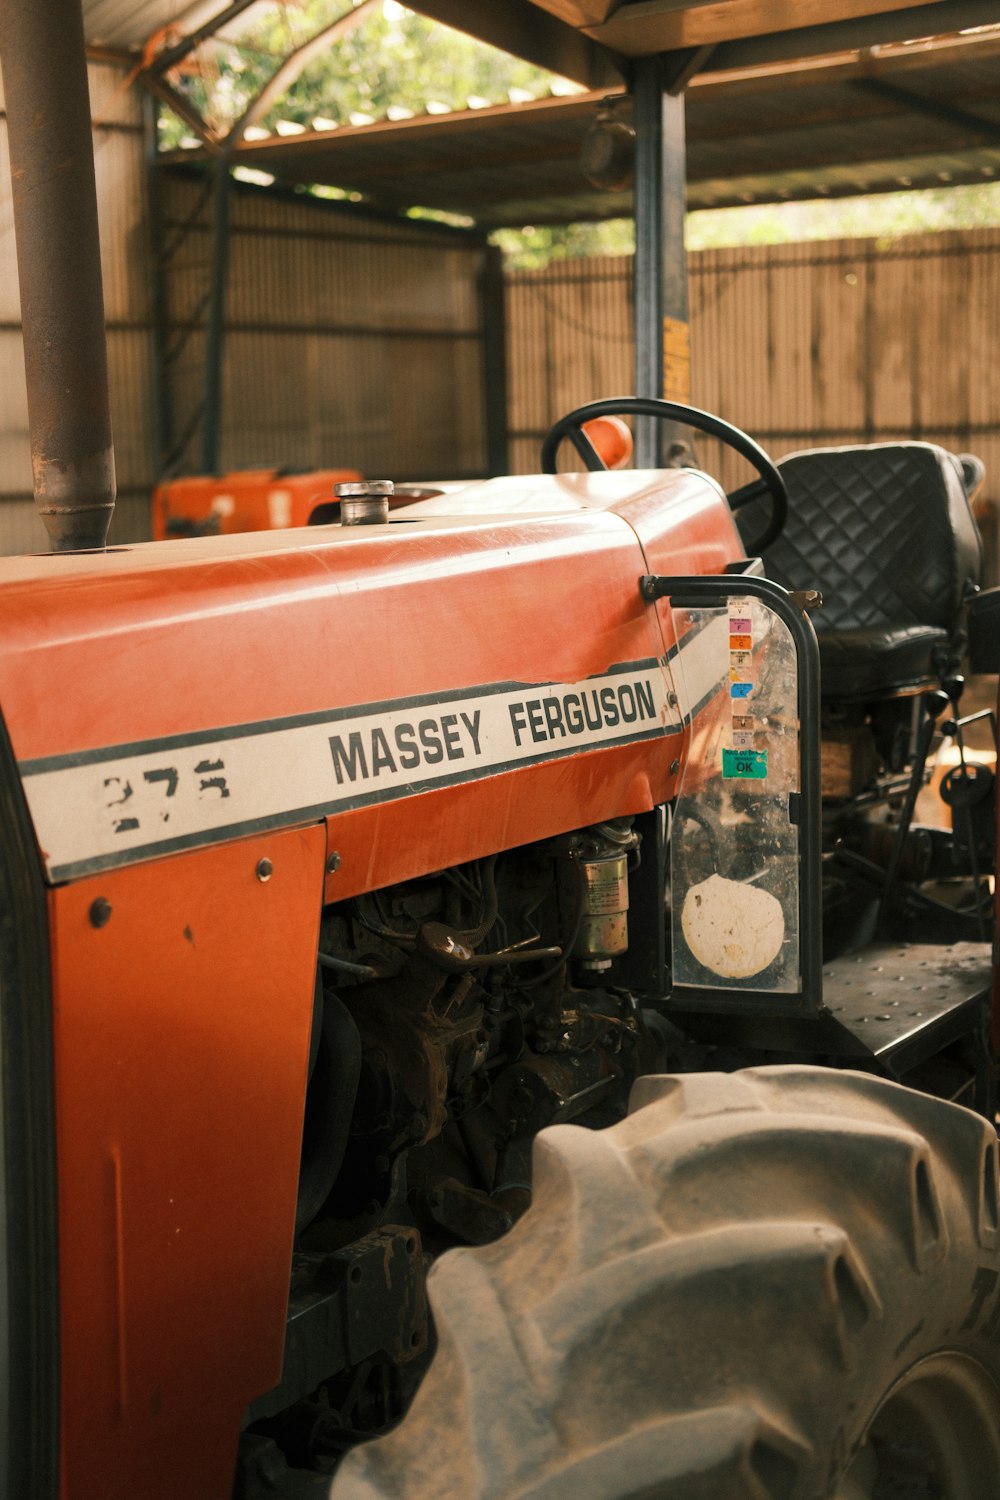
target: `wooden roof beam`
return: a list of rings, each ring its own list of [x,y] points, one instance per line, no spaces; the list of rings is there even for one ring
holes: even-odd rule
[[[951,34],[979,26],[995,26],[997,19],[996,0],[935,0],[935,3],[907,7],[884,14],[860,17],[766,35],[762,34],[718,45],[711,61],[711,71],[725,71],[791,61],[805,57],[856,50],[937,35]]]
[[[591,90],[620,85],[627,66],[612,50],[599,44],[529,0],[505,0],[501,5],[490,0],[470,5],[469,0],[410,0],[412,7],[430,18],[471,35],[505,52],[522,58],[557,75],[580,83]]]
[[[898,106],[903,110],[916,113],[979,135],[987,140],[1000,142],[1000,122],[986,119],[962,108],[940,100],[934,100],[879,78],[862,78],[851,80],[852,87],[875,97],[883,99]]]

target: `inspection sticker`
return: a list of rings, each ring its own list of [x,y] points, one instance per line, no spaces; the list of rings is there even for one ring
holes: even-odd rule
[[[723,749],[723,774],[724,778],[767,779],[767,750]]]

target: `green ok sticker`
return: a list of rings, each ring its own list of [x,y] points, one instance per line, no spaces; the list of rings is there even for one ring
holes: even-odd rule
[[[728,778],[767,779],[767,750],[741,750],[723,749],[723,777]]]

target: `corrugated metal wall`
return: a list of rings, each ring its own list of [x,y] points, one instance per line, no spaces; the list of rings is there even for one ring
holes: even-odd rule
[[[297,198],[235,191],[221,465],[355,466],[373,476],[444,477],[485,471],[482,245],[419,225],[375,220]],[[702,252],[690,256],[694,401],[743,425],[776,455],[809,444],[921,436],[982,455],[993,494],[1000,499],[1000,230],[914,237],[883,247],[871,240]],[[155,286],[146,200],[141,100],[115,67],[96,63],[90,69],[119,495],[111,539],[120,543],[149,535],[149,496],[158,469],[153,369]],[[514,473],[534,470],[541,436],[559,415],[584,400],[632,389],[631,260],[624,257],[570,262],[507,277],[510,461]],[[197,468],[203,328],[210,248],[208,195],[188,175],[163,174],[161,251],[166,265],[169,440],[177,470]],[[0,552],[38,550],[46,541],[33,509],[5,121],[0,120]],[[699,445],[699,459],[730,487],[743,479],[737,462],[706,441]]]
[[[1000,230],[984,230],[909,237],[881,247],[876,240],[705,252],[691,257],[694,400],[745,427],[776,455],[804,446],[915,437],[978,453],[987,465],[993,495],[1000,498]],[[721,476],[729,484],[737,471],[726,461]]]
[[[221,453],[222,467],[348,465],[374,475],[446,477],[485,472],[486,458],[482,286],[486,250],[481,241],[429,225],[377,221],[330,205],[236,187],[234,191]],[[117,545],[150,537],[150,496],[159,470],[158,431],[167,410],[165,451],[172,449],[176,473],[198,470],[204,321],[210,250],[210,196],[187,174],[163,173],[159,232],[150,231],[141,96],[113,65],[91,64],[90,75],[118,493],[110,540]],[[44,550],[48,541],[34,510],[5,118],[0,115],[0,554]],[[159,333],[170,356],[162,408],[154,372],[156,298],[154,240],[165,265],[166,315]]]
[[[513,473],[537,472],[540,443],[554,421],[583,402],[605,396],[626,395],[634,390],[632,315],[632,258],[623,256],[557,262],[540,271],[508,273],[506,280],[509,458]]]
[[[486,252],[483,243],[423,224],[382,221],[291,196],[267,195],[233,186],[220,466],[353,467],[373,477],[453,477],[484,472],[485,457],[481,280]],[[199,181],[185,174],[164,172],[162,186],[168,315],[170,435],[166,448],[173,468],[183,472],[197,471],[203,379],[204,319],[211,245],[211,200]]]
[[[149,536],[149,499],[152,477],[150,374],[150,302],[144,230],[141,105],[134,90],[122,90],[123,72],[111,66],[92,65],[89,71],[92,108],[96,120],[95,149],[113,424],[115,437],[118,496],[111,534],[112,542],[122,543]],[[47,550],[47,538],[32,501],[32,482],[5,116],[0,121],[0,553]]]
[[[910,237],[883,247],[873,240],[704,251],[689,256],[693,402],[743,426],[775,456],[806,446],[917,437],[980,454],[986,464],[992,496],[1000,496],[1000,233],[993,229]],[[553,420],[583,401],[627,392],[632,388],[631,262],[627,257],[559,263],[541,271],[508,274],[507,285],[512,461],[516,473],[536,470],[540,440]],[[732,488],[749,476],[741,462],[706,439],[698,444],[698,460]]]

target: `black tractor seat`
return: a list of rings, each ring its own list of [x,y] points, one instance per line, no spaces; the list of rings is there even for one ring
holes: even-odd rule
[[[983,561],[982,544],[968,498],[969,473],[960,458],[931,443],[913,441],[805,450],[782,458],[778,465],[789,491],[787,525],[763,557],[768,576],[789,588],[816,587],[823,593],[823,608],[812,617],[820,643],[822,697],[844,701],[889,697],[922,691],[958,669],[964,651],[965,605],[979,584]],[[739,512],[741,527],[758,524],[756,500]]]

